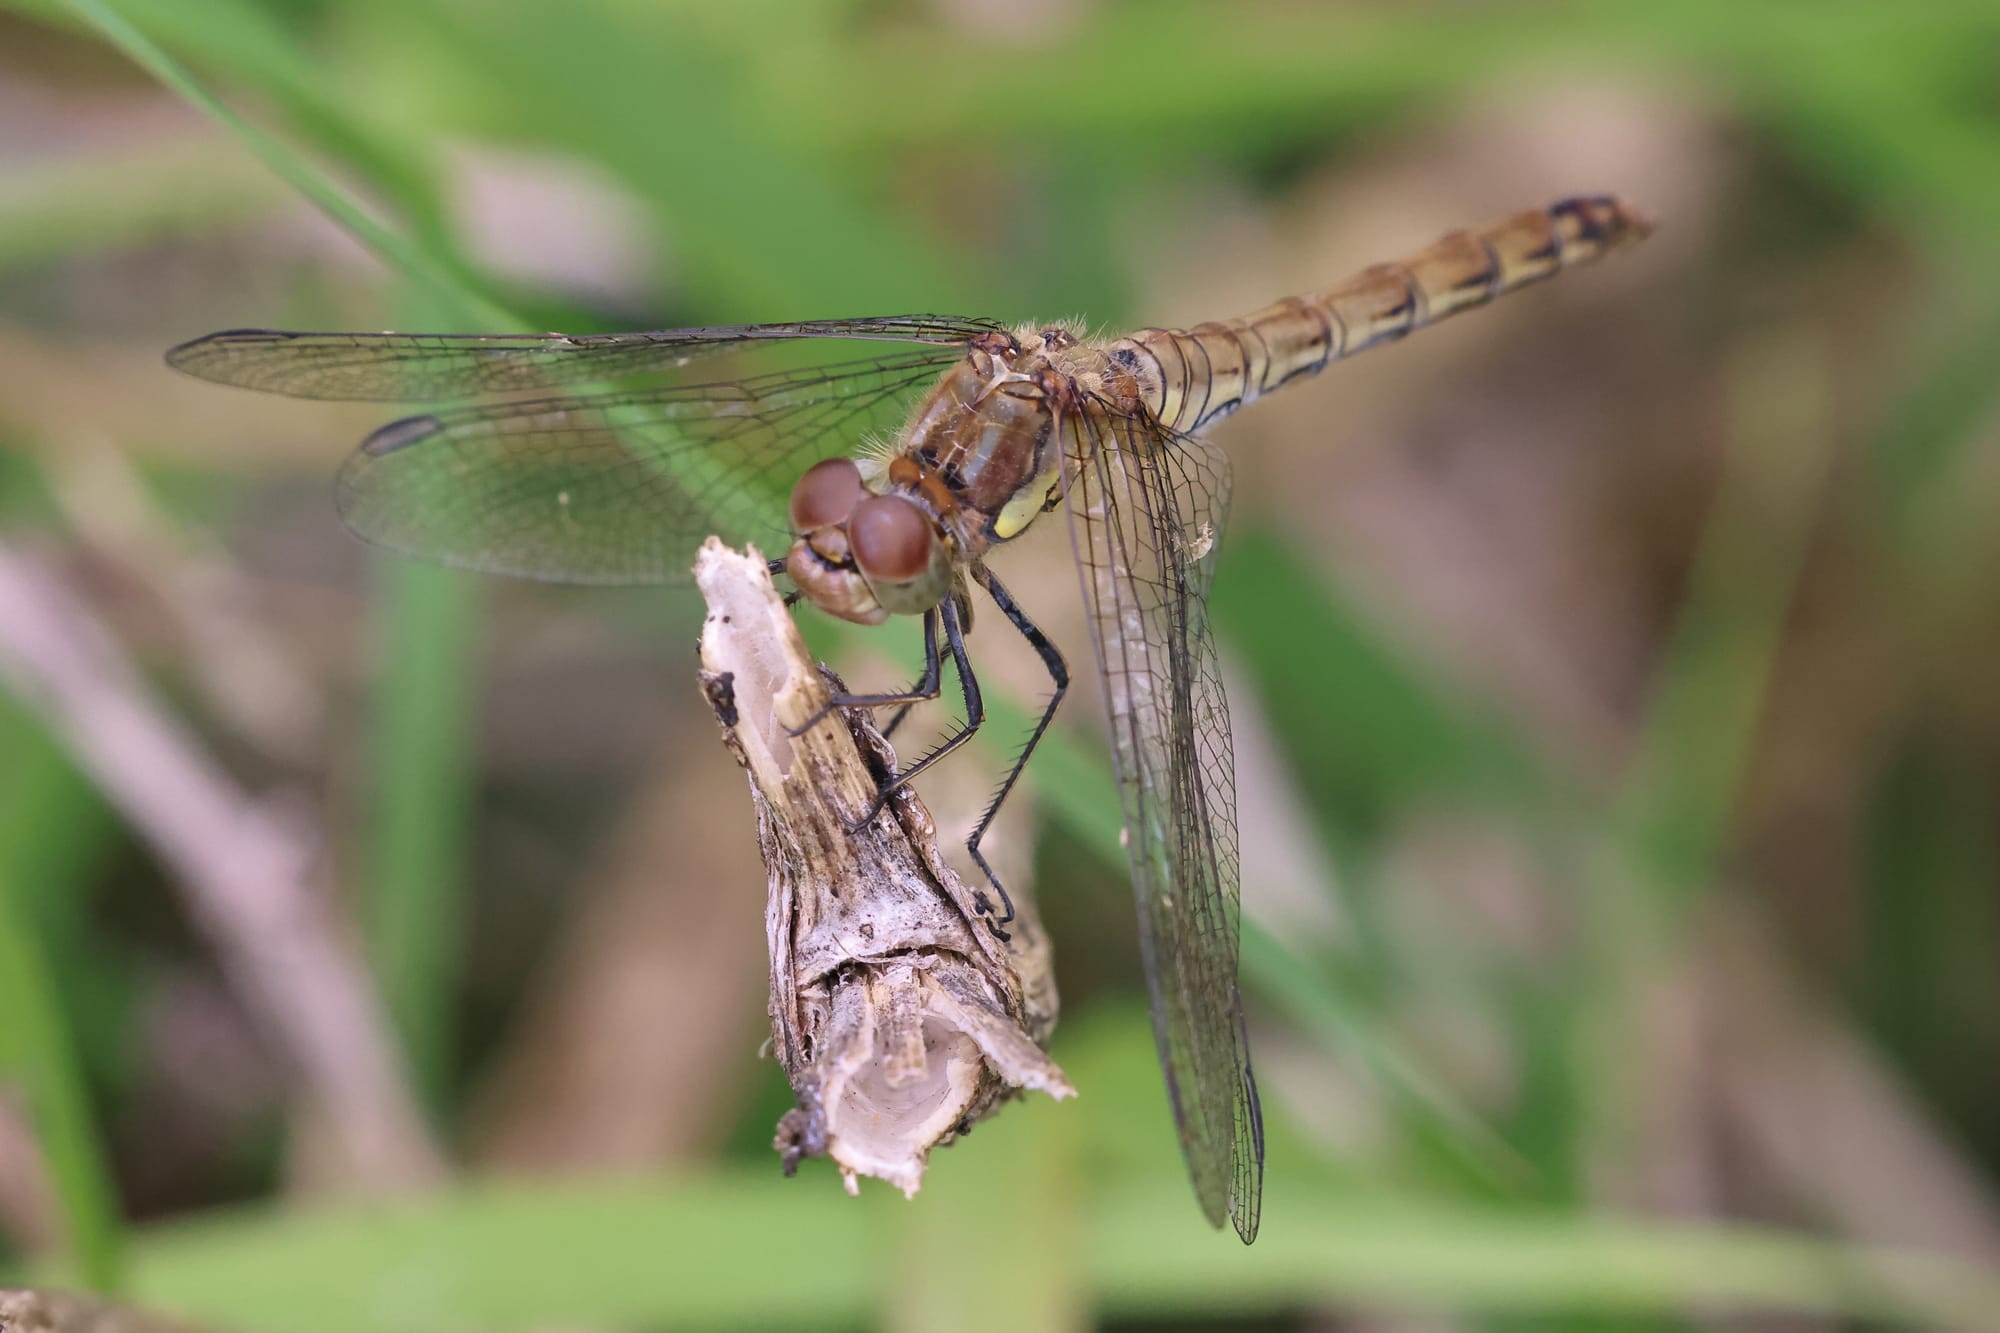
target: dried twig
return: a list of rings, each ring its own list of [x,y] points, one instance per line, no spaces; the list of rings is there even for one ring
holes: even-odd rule
[[[342,939],[322,897],[306,881],[309,853],[204,753],[199,743],[163,709],[90,610],[31,562],[0,546],[0,678],[42,715],[99,788],[168,867],[238,992],[299,1069],[341,1152],[343,1176],[366,1187],[405,1186],[441,1175],[441,1165],[401,1071],[385,1013],[358,959]]]
[[[0,1290],[0,1333],[193,1333],[192,1326],[147,1312],[72,1293]]]
[[[938,851],[931,818],[912,790],[900,789],[880,816],[861,829],[850,827],[869,807],[894,757],[865,715],[825,714],[830,675],[814,668],[756,550],[735,553],[711,538],[696,563],[696,579],[710,608],[702,639],[703,685],[730,749],[749,774],[770,888],[766,911],[774,1046],[799,1104],[781,1120],[777,1144],[789,1172],[805,1156],[827,1155],[839,1166],[851,1191],[860,1175],[880,1177],[914,1194],[931,1148],[950,1141],[1020,1088],[1035,1088],[1061,1099],[1074,1091],[1040,1046],[1054,1023],[1054,1000],[1039,923],[1024,913],[1003,943]]]

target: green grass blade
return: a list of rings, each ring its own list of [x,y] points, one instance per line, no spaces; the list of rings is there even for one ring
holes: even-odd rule
[[[100,1293],[118,1290],[124,1278],[123,1236],[116,1193],[84,1081],[82,1059],[64,1016],[21,871],[42,859],[30,843],[36,831],[10,818],[0,830],[0,1081],[20,1087],[64,1216],[76,1266],[84,1283]],[[36,768],[62,762],[51,748],[35,743],[28,720],[7,701],[0,699],[0,747],[11,756],[8,770],[0,778],[0,812],[27,809],[24,788],[37,781]]]
[[[1633,775],[1621,796],[1618,816],[1633,867],[1656,892],[1685,903],[1711,885],[1743,781],[1754,731],[1767,698],[1787,611],[1794,595],[1830,464],[1830,394],[1824,350],[1813,335],[1796,331],[1744,351],[1731,378],[1732,433],[1723,480],[1651,706]]]
[[[476,581],[454,571],[388,560],[378,562],[381,592],[372,600],[385,662],[372,690],[365,891],[371,957],[424,1098],[436,1109],[445,1106],[456,1035],[452,1018],[464,938],[467,842],[472,813],[470,678],[474,673],[481,615]]]
[[[1148,1220],[1170,1204],[1163,1193],[1135,1190],[1114,1195],[1094,1216],[1092,1272],[1108,1310],[1127,1318],[1351,1307],[1533,1317],[1794,1314],[1915,1319],[1934,1327],[1981,1328],[2000,1297],[2000,1277],[1924,1254],[1867,1250],[1751,1227],[1684,1227],[1620,1219],[1320,1195],[1267,1196],[1264,1231],[1250,1254],[1231,1254],[1212,1238],[1150,1225]]]
[[[455,1327],[521,1331],[555,1324],[848,1327],[864,1322],[909,1279],[880,1247],[904,1225],[938,1225],[951,1216],[878,1187],[851,1201],[824,1172],[787,1182],[765,1168],[697,1173],[658,1183],[480,1187],[390,1207],[242,1212],[149,1228],[135,1245],[133,1297],[161,1309],[229,1326],[303,1333],[369,1333]],[[1319,1186],[1271,1191],[1264,1235],[1249,1251],[1200,1224],[1181,1188],[1156,1181],[1112,1189],[1083,1202],[1073,1259],[1107,1319],[1360,1307],[1524,1314],[1784,1313],[1912,1319],[1933,1327],[1976,1328],[2000,1303],[2000,1277],[1954,1260],[1838,1245],[1750,1227],[1696,1227],[1383,1200]],[[988,1232],[938,1232],[944,1263],[962,1268],[987,1263]],[[979,1151],[984,1129],[950,1157]]]
[[[354,201],[296,153],[229,109],[166,51],[130,22],[107,0],[65,0],[72,10],[103,34],[106,40],[178,95],[229,131],[271,172],[292,187],[341,228],[401,274],[424,287],[433,298],[450,304],[483,324],[496,328],[509,327],[509,317],[466,277],[461,264],[394,231]]]
[[[1481,1192],[1500,1197],[1522,1194],[1533,1181],[1533,1164],[1421,1062],[1383,1035],[1367,1004],[1341,993],[1325,974],[1252,920],[1244,923],[1242,941],[1242,971],[1247,984],[1288,1019],[1296,1029],[1316,1039],[1340,1063],[1359,1062],[1387,1094],[1407,1132],[1439,1151]]]

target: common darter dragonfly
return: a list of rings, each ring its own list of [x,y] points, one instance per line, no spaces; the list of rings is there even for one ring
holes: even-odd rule
[[[989,825],[1054,716],[1070,679],[1064,657],[992,571],[987,557],[1055,508],[1066,515],[1107,709],[1158,1053],[1194,1190],[1209,1221],[1255,1239],[1263,1181],[1263,1129],[1238,985],[1239,871],[1231,733],[1207,599],[1229,501],[1230,464],[1203,429],[1284,384],[1645,236],[1648,224],[1618,199],[1597,195],[1522,212],[1483,230],[1454,232],[1400,262],[1375,265],[1343,284],[1221,322],[1094,337],[1073,326],[923,315],[578,336],[221,331],[172,349],[168,363],[201,379],[304,398],[425,402],[501,398],[404,417],[370,434],[338,475],[337,506],[348,526],[369,542],[462,568],[589,585],[685,582],[701,539],[779,541],[795,598],[863,626],[902,614],[922,617],[926,665],[911,690],[840,698],[840,706],[902,705],[938,696],[947,653],[965,702],[965,725],[887,781],[870,818],[894,790],[972,737],[985,713],[964,638],[976,584],[1041,657],[1054,687],[1022,750],[967,840],[998,901],[984,900],[990,930],[1004,934],[1013,906],[979,850]],[[734,374],[742,357],[766,368]]]

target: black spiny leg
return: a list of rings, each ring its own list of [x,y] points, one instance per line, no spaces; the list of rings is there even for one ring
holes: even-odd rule
[[[941,742],[927,754],[885,781],[868,809],[856,823],[857,828],[870,823],[882,810],[893,792],[972,738],[984,720],[984,709],[980,691],[965,648],[958,604],[955,598],[948,597],[928,615],[935,615],[942,623],[962,689],[966,710],[966,721],[962,728]],[[933,677],[933,696],[936,691]]]
[[[908,691],[876,694],[845,694],[832,697],[825,706],[804,723],[788,732],[792,736],[801,735],[837,709],[856,707],[867,708],[894,705],[903,706],[884,732],[885,737],[914,703],[937,698],[940,692],[941,660],[937,638],[938,608],[924,612],[923,625],[925,652],[925,668],[918,681]]]
[[[881,733],[885,739],[893,739],[894,734],[906,719],[918,700],[913,699],[900,705],[885,723],[880,724]],[[926,697],[935,697],[935,691],[932,696]]]
[[[894,734],[909,715],[916,703],[936,698],[940,692],[938,655],[935,645],[935,625],[927,619],[926,660],[925,674],[913,688],[910,696],[899,704],[886,722],[879,724],[882,736],[886,739],[893,739]]]
[[[1069,674],[1061,652],[1018,606],[1007,589],[982,566],[974,566],[972,573],[1014,627],[1023,634],[1040,657],[1053,682],[1053,690],[1033,730],[967,840],[968,853],[1002,899],[1004,913],[997,923],[990,923],[995,935],[1004,940],[1008,938],[1002,928],[1014,919],[1015,913],[1011,899],[978,847],[1051,722],[1069,686]]]
[[[784,558],[775,558],[767,561],[767,573],[774,578],[788,572],[788,561]],[[791,591],[784,593],[782,598],[784,606],[789,609],[796,605],[803,595],[803,589],[794,587]]]

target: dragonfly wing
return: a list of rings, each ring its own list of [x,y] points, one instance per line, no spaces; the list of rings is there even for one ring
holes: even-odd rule
[[[1211,443],[1167,431],[1149,417],[1124,416],[1092,404],[1073,422],[1065,504],[1104,687],[1159,1055],[1194,1187],[1208,1220],[1218,1227],[1230,1219],[1246,1244],[1255,1238],[1259,1218],[1263,1159],[1262,1124],[1237,981],[1240,883],[1231,736],[1218,656],[1205,605],[1229,498],[1229,460]]]
[[[428,402],[593,383],[637,375],[670,374],[718,354],[762,343],[837,339],[963,346],[970,338],[1001,328],[990,321],[948,316],[918,315],[894,317],[580,335],[316,333],[245,329],[215,333],[177,346],[166,353],[168,364],[192,376],[223,384],[311,399]]]
[[[346,463],[337,480],[336,506],[352,531],[374,544],[459,567],[555,582],[613,584],[684,583],[701,539],[714,532],[733,544],[755,539],[772,555],[788,544],[785,498],[801,470],[821,457],[854,453],[901,428],[911,402],[961,351],[953,344],[863,360],[781,371],[745,379],[620,393],[581,394],[459,408],[403,418],[376,431]]]

